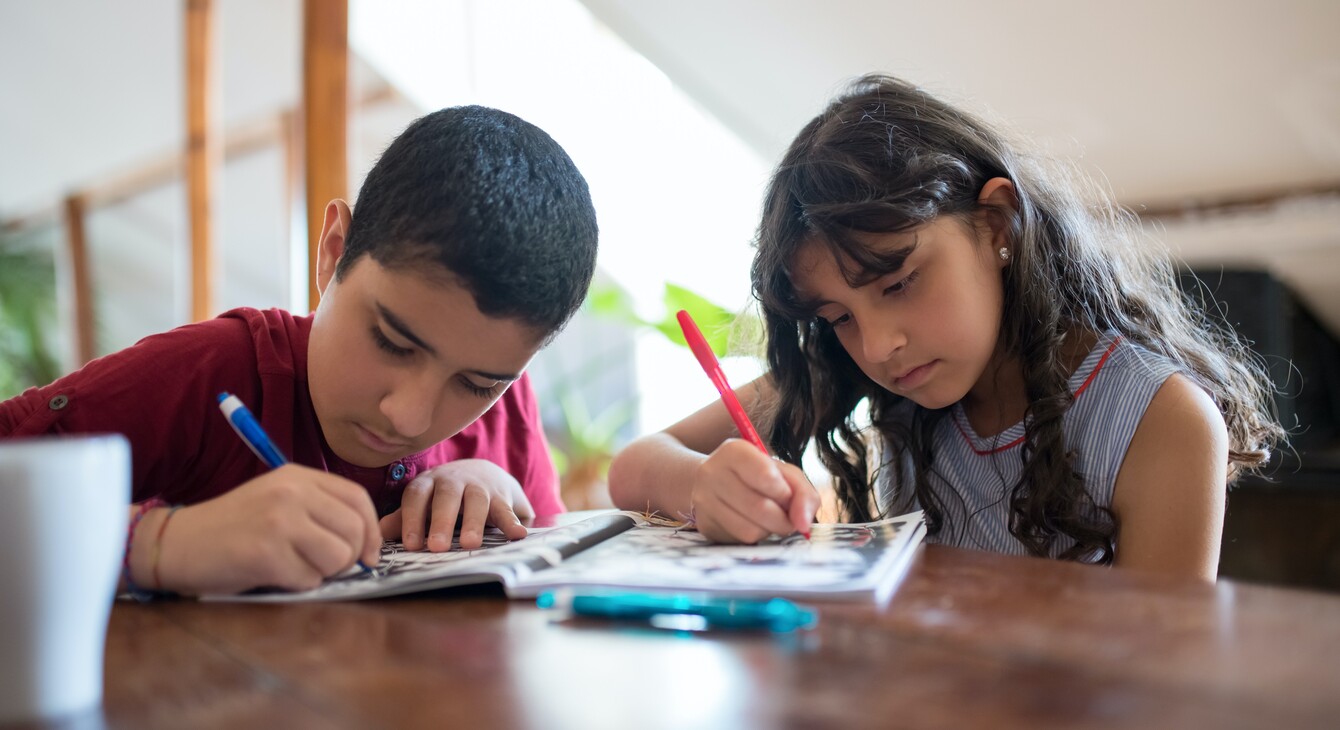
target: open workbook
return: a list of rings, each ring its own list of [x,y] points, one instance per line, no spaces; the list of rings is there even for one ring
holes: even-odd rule
[[[498,582],[512,598],[532,597],[545,590],[564,588],[605,588],[707,592],[720,595],[884,600],[895,589],[926,529],[921,512],[860,524],[814,524],[810,540],[800,536],[773,538],[756,545],[714,545],[694,530],[655,524],[640,514],[611,511],[560,527],[533,531],[525,538],[511,543],[494,530],[481,549],[440,552],[406,552],[394,541],[384,544],[380,564],[371,572],[332,578],[313,590],[298,592],[269,591],[227,596],[206,596],[205,600],[263,602],[354,600],[412,593],[459,585]]]

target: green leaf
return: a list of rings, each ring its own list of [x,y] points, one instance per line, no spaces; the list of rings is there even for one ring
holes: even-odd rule
[[[609,280],[598,278],[591,286],[585,304],[589,311],[599,316],[605,317],[633,325],[641,325],[646,323],[637,316],[628,293],[617,284]]]
[[[730,332],[736,318],[734,313],[688,289],[674,284],[667,283],[663,300],[668,311],[666,318],[654,326],[675,344],[687,346],[677,319],[677,313],[681,310],[687,311],[696,323],[710,347],[719,356],[725,356],[728,350]]]

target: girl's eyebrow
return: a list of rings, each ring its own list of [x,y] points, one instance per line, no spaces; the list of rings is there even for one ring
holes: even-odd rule
[[[883,276],[899,271],[922,242],[915,235],[912,241],[885,251],[875,251],[862,245],[859,241],[848,241],[852,248],[857,248],[863,253],[857,261],[845,251],[846,246],[831,246],[830,250],[835,254],[846,254],[852,265],[848,266],[839,263],[839,269],[849,286],[854,288],[863,286]],[[799,311],[809,312],[808,316],[814,316],[818,309],[832,302],[820,298],[808,296],[798,290],[793,289],[792,305]]]
[[[920,240],[915,238],[910,242],[886,251],[870,251],[868,260],[863,262],[865,271],[855,272],[856,276],[849,277],[849,280],[864,280],[869,281],[884,275],[897,272],[905,265],[906,261],[920,245]]]

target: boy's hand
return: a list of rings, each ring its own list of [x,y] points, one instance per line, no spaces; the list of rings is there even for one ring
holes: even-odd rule
[[[159,547],[160,574],[163,589],[189,593],[233,593],[262,586],[301,590],[318,587],[324,578],[342,572],[360,560],[374,566],[380,558],[381,541],[376,513],[368,493],[358,484],[327,472],[290,464],[258,477],[217,498],[179,510],[163,533],[163,542]]]
[[[401,539],[406,550],[428,549],[433,552],[450,551],[458,517],[460,521],[460,545],[462,549],[476,549],[482,545],[484,525],[492,524],[513,540],[525,537],[528,532],[521,522],[534,519],[534,511],[516,479],[494,463],[480,459],[464,459],[441,465],[419,475],[404,488],[400,509],[381,519],[381,535],[387,539]]]
[[[767,456],[750,443],[739,439],[729,439],[721,444],[697,469],[692,485],[691,504],[698,531],[713,541],[755,543],[771,534],[789,535],[795,532],[808,533],[819,505],[818,492],[798,467]]]

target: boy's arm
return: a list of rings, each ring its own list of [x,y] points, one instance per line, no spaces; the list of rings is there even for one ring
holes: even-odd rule
[[[1208,394],[1182,375],[1173,375],[1165,382],[1150,403],[1132,439],[1114,486],[1113,508],[1120,521],[1115,564],[1120,567],[1147,570],[1213,581],[1216,577],[1224,517],[1228,458],[1228,438],[1223,418]]]
[[[145,512],[133,533],[126,559],[130,579],[141,589],[193,594],[234,593],[261,586],[298,590],[314,589],[327,577],[344,571],[360,559],[367,565],[377,565],[382,541],[374,508],[366,490],[356,483],[326,472],[290,463],[244,483],[221,496],[175,510],[163,506]]]
[[[509,391],[508,395],[515,395],[517,425],[510,428],[514,432],[509,435],[509,442],[518,441],[523,445],[520,456],[523,466],[514,472],[531,506],[534,517],[544,517],[564,513],[567,509],[561,498],[559,479],[550,451],[533,385],[527,372]]]

